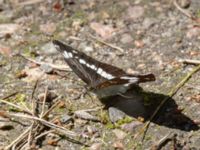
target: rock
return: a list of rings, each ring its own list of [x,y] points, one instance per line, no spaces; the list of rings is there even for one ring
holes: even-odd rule
[[[78,49],[85,51],[86,47],[88,47],[88,43],[86,42],[81,42],[78,47]],[[72,46],[75,47],[77,46]]]
[[[126,136],[128,134],[123,131],[118,129],[114,129],[113,132],[116,136],[118,140],[123,140]]]
[[[117,30],[112,27],[113,26],[107,25],[105,25],[100,23],[94,22],[93,21],[90,25],[91,29],[92,29],[104,39],[110,39],[113,35],[113,33]]]
[[[143,22],[143,27],[144,29],[148,29],[152,27],[156,22],[156,19],[154,18],[145,18]]]
[[[191,28],[187,31],[186,36],[191,39],[192,38],[198,37],[200,34],[200,28],[198,27],[193,27]]]
[[[143,16],[144,12],[144,8],[140,6],[133,6],[129,7],[125,15],[126,18],[134,20],[139,18]]]
[[[39,67],[46,73],[49,74],[53,72],[53,68],[47,64],[43,64]]]
[[[124,150],[124,146],[122,142],[118,141],[117,141],[113,143],[113,147],[118,150]]]
[[[102,144],[103,143],[94,143],[90,146],[89,150],[101,150]]]
[[[135,39],[134,44],[136,47],[136,48],[140,48],[144,47],[144,42],[141,40],[136,40]]]
[[[129,34],[123,34],[120,41],[124,44],[130,43],[133,42],[133,39],[131,35]]]
[[[62,114],[61,120],[60,118],[61,123],[66,123],[72,120],[72,117],[66,114],[64,114],[63,116]]]
[[[74,113],[76,117],[87,120],[98,121],[100,120],[98,119],[94,116],[93,116],[87,112],[82,110],[78,110],[80,111],[75,111]]]
[[[57,54],[58,52],[54,46],[50,41],[49,43],[47,43],[41,47],[41,50],[43,54],[52,55],[53,54]]]
[[[51,35],[56,31],[56,27],[55,23],[51,22],[48,22],[45,24],[40,25],[40,31],[46,34],[50,34]]]
[[[118,109],[114,107],[110,107],[108,110],[109,114],[109,119],[110,117],[111,122],[115,123],[116,122],[119,120],[120,120],[124,118],[126,114]]]
[[[27,75],[24,79],[23,77],[23,81],[28,82],[34,82],[39,79],[42,79],[40,80],[45,79],[46,79],[46,74],[42,71],[41,70],[41,69],[37,67],[38,68],[29,68],[31,69],[27,68],[23,71],[25,71]]]
[[[87,46],[87,48],[86,46],[84,50],[87,52],[91,52],[95,50],[91,47]]]
[[[139,126],[143,123],[140,122],[135,120],[130,123],[122,125],[122,129],[128,132],[132,132],[133,131]]]

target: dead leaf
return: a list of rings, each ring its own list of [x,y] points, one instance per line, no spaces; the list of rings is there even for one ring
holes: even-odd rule
[[[26,71],[24,70],[20,71],[20,72],[16,74],[16,78],[20,79],[26,77],[27,75]]]
[[[62,11],[63,7],[63,5],[60,0],[57,0],[53,5],[53,10],[58,13]]]
[[[57,146],[58,144],[58,140],[50,139],[47,141],[48,145]]]

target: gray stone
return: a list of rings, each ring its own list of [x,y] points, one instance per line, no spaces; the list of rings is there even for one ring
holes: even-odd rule
[[[43,64],[39,67],[46,73],[49,74],[53,72],[53,68],[47,64]]]
[[[129,34],[123,34],[120,41],[124,44],[130,43],[133,42],[133,39],[131,35]]]
[[[44,54],[50,55],[58,53],[58,52],[54,46],[50,41],[49,43],[47,43],[41,47],[41,52]]]
[[[119,120],[123,119],[126,115],[125,113],[118,109],[114,107],[110,107],[108,110],[109,114],[109,119],[110,117],[111,122],[115,123],[116,122]]]
[[[72,120],[72,117],[66,114],[64,114],[61,118],[61,120],[60,118],[61,123],[66,123]]]
[[[75,116],[82,119],[95,121],[99,121],[100,120],[96,117],[92,115],[85,111],[81,110],[77,111],[74,112]]]
[[[140,6],[131,6],[133,7],[129,7],[126,14],[125,15],[126,19],[128,16],[129,19],[133,19],[134,20],[139,18],[143,16],[144,12],[144,8]]]
[[[148,29],[153,26],[156,22],[156,19],[154,18],[145,18],[143,22],[143,27],[144,29]]]
[[[88,46],[87,47],[86,46],[84,50],[87,52],[92,52],[93,50],[93,48]]]

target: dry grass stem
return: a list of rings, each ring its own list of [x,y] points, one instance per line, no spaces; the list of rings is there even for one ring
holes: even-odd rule
[[[6,145],[5,150],[8,150],[12,148],[13,146],[14,145],[24,138],[26,135],[27,137],[27,135],[29,132],[31,128],[31,126],[28,126],[30,127],[26,129],[22,134],[17,137],[19,138],[17,138],[13,141],[7,146]]]
[[[200,65],[200,60],[193,60],[189,59],[185,59],[181,61],[186,64]]]
[[[90,37],[95,40],[103,44],[108,46],[121,52],[122,53],[124,53],[124,50],[121,48],[117,46],[110,43],[108,43],[99,38],[96,37],[90,34],[89,35]]]
[[[71,71],[71,69],[66,65],[57,65],[46,62],[37,61],[31,58],[29,58],[22,54],[18,54],[21,56],[25,59],[38,65],[44,65],[44,64],[49,66],[53,68],[54,69],[62,71]]]
[[[56,130],[59,132],[60,132],[68,136],[77,137],[78,135],[76,133],[66,129],[66,128],[56,125],[41,118],[40,118],[33,116],[26,115],[20,114],[10,114],[12,113],[8,114],[9,116],[23,118],[30,119],[41,122],[43,124],[46,126],[47,126]]]

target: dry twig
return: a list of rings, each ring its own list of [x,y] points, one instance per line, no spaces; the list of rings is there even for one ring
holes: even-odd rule
[[[168,134],[159,140],[156,144],[151,147],[151,150],[159,150],[165,145],[167,141],[171,140],[170,135],[172,134],[170,133]]]
[[[18,138],[13,141],[7,146],[6,145],[5,150],[8,150],[12,148],[13,146],[14,145],[20,141],[20,140],[24,139],[24,136],[25,138],[28,134],[31,128],[31,126],[25,130],[22,134],[18,136]]]
[[[42,106],[42,110],[40,116],[40,118],[42,118],[45,110],[45,106],[48,92],[48,85],[45,90],[45,94],[43,100]]]
[[[200,65],[200,60],[193,60],[189,59],[185,59],[181,61],[185,64],[187,64]]]
[[[37,121],[38,121],[45,125],[46,126],[47,126],[56,130],[59,132],[60,132],[68,136],[77,137],[79,136],[76,134],[76,133],[66,129],[63,127],[56,125],[41,118],[40,118],[33,116],[26,115],[20,114],[10,114],[12,113],[8,114],[8,116],[23,118],[31,119]]]
[[[193,20],[195,20],[197,19],[193,16],[187,11],[183,9],[178,5],[177,0],[174,0],[173,3],[176,8],[186,16]]]
[[[5,100],[1,100],[0,98],[0,103],[4,103],[8,105],[16,108],[16,109],[20,109],[19,110],[28,114],[31,114],[32,116],[32,112],[23,108],[18,105],[12,103]]]
[[[25,59],[38,65],[44,65],[44,64],[49,66],[53,68],[54,69],[62,71],[71,71],[71,69],[66,65],[57,65],[46,62],[37,61],[33,59],[29,58],[22,54],[18,54],[18,55],[23,57]]]
[[[122,53],[125,51],[121,48],[117,46],[110,43],[108,43],[99,38],[96,37],[90,34],[89,35],[90,37],[95,40],[103,44],[108,46],[121,52]]]

